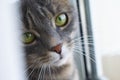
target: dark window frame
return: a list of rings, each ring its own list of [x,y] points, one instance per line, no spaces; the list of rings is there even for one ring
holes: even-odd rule
[[[79,67],[80,73],[80,77],[81,79],[79,80],[107,80],[104,77],[99,75],[100,73],[97,66],[98,66],[99,63],[97,63],[98,58],[97,60],[96,57],[97,53],[95,52],[94,39],[93,31],[92,27],[91,18],[90,9],[90,5],[89,0],[76,0],[76,2],[78,13],[78,19],[80,24],[78,25],[80,26],[79,29],[81,40],[80,41],[82,45],[79,47],[81,48],[83,52],[80,58],[81,58],[80,65],[79,64],[80,69]],[[81,6],[82,4],[82,8]],[[82,70],[82,74],[81,72]]]

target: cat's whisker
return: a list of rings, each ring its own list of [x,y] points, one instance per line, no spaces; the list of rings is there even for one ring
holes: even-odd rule
[[[48,65],[48,71],[50,79],[51,80],[51,76],[49,68],[50,65]]]
[[[91,43],[84,43],[80,44],[80,43],[76,41],[77,42],[69,43],[67,46],[68,48],[72,46],[69,45],[76,45],[73,47],[79,48],[84,45],[88,45],[91,46],[89,45],[93,46],[95,44]]]
[[[76,49],[77,49],[81,50],[83,50],[79,48],[81,47],[78,45],[77,47],[77,45],[73,48]],[[88,49],[93,52],[95,51],[92,49]]]
[[[74,44],[77,45],[94,45],[93,42],[83,43],[79,43],[79,40],[77,40],[73,42],[68,45]]]
[[[81,55],[83,55],[89,58],[92,62],[96,63],[96,61],[87,55],[83,54],[74,54],[74,56],[80,58]],[[76,51],[76,53],[77,53],[77,52]]]
[[[67,44],[69,45],[66,46],[69,46],[73,44],[76,46],[77,45],[93,45],[93,42],[83,43],[81,41],[81,44],[79,39],[77,40],[75,40]]]
[[[96,61],[92,58],[87,55],[83,54],[77,54],[77,57],[81,55],[83,55],[89,58],[92,62],[96,63]],[[75,53],[75,55],[76,55],[76,54]]]
[[[39,73],[38,80],[41,80],[41,74],[43,69],[43,65],[42,63]]]
[[[48,73],[48,77],[50,77],[49,74],[49,65],[46,66],[46,70]],[[47,78],[45,79],[47,80]]]
[[[79,55],[77,54],[75,54],[73,55],[75,60],[80,61],[81,60]]]
[[[46,66],[44,64],[43,66],[43,72],[42,75],[43,73],[42,78],[44,80],[46,79],[44,79],[45,77],[44,78],[45,74]]]
[[[71,47],[69,45],[74,44],[75,45],[74,48],[74,52],[78,54],[77,55],[83,55],[89,58],[90,58],[90,61],[91,59],[94,63],[96,61],[88,55],[83,53],[85,53],[81,48],[80,50],[80,45],[93,45],[92,37],[90,36],[88,36],[88,38],[89,42],[87,43],[79,43],[79,42],[84,40],[84,38],[83,37],[79,37],[72,39],[72,40],[68,45],[68,47]],[[91,49],[90,49],[90,51],[95,51]],[[91,41],[90,43],[90,39],[91,37]],[[75,55],[77,54],[73,54]],[[78,44],[77,45],[77,43],[78,43]]]
[[[78,54],[80,55],[78,56],[83,55],[87,57],[92,61],[96,63],[95,59],[94,59],[89,56],[90,55],[84,54],[84,52],[80,50],[76,50],[73,52],[77,53],[72,55],[74,55]]]
[[[29,66],[25,69],[24,73],[25,73],[33,66],[35,65],[33,64]]]
[[[77,50],[78,50],[83,53],[84,53],[86,52],[81,49],[80,49],[79,45],[78,47],[74,47],[74,51]],[[94,57],[94,54],[90,53],[88,53],[92,56],[93,55]],[[91,52],[94,52],[94,50],[90,49]]]
[[[36,67],[35,65],[32,70],[26,78],[28,79],[32,74],[34,71]]]
[[[53,67],[53,70],[54,74],[58,73],[58,70],[57,72],[56,68]],[[56,78],[58,77],[54,75],[54,80],[58,79]]]
[[[71,43],[73,41],[78,41],[79,39],[80,42],[84,42],[84,38],[82,38],[79,37],[77,38],[72,39]],[[93,43],[93,39],[91,38],[92,39],[88,38],[88,42],[91,43]]]
[[[77,46],[76,46],[72,49],[77,50],[79,50],[83,52],[84,53],[86,52],[79,48],[81,47]],[[91,49],[90,49],[89,50],[93,52],[95,51]],[[91,52],[90,54],[92,54]]]
[[[31,76],[32,78],[32,75],[35,70],[37,66],[36,67],[37,62],[36,60],[35,64],[33,64],[29,66],[28,65],[27,71],[26,69],[24,73],[28,72],[30,68],[32,68],[32,70],[33,71],[29,72],[29,74],[27,73],[26,79],[27,79]]]
[[[73,39],[69,42],[68,46],[74,43],[81,42],[84,41],[80,39],[82,39],[82,37],[78,37]],[[88,44],[93,45],[93,41],[91,40],[90,42],[90,39],[88,43],[81,43],[82,44]],[[79,43],[79,44],[80,44],[80,43]]]
[[[52,78],[51,69],[50,68],[51,68],[49,64],[48,68],[49,67],[49,72],[50,80],[54,79]]]
[[[44,64],[43,67],[41,74],[42,72],[41,76],[42,76],[40,80],[44,80],[44,76],[45,66]]]
[[[44,67],[43,78],[45,80],[46,79],[45,75],[46,75],[47,66],[45,64]]]
[[[73,41],[77,39],[82,40],[84,40],[84,37],[80,36],[82,37],[74,37],[76,38],[72,39]],[[91,36],[87,36],[88,40],[91,40],[89,39],[93,40],[93,37]]]

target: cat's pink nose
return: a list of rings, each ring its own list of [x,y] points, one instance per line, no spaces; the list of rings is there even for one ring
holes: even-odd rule
[[[59,54],[61,54],[61,52],[62,44],[58,44],[58,45],[53,47],[52,50],[53,51]]]

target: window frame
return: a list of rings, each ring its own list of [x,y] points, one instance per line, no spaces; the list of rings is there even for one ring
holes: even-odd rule
[[[79,47],[81,48],[83,53],[81,54],[84,54],[80,56],[81,60],[79,64],[81,65],[77,65],[81,68],[79,68],[80,76],[81,79],[79,80],[106,80],[106,78],[102,75],[101,71],[102,73],[102,69],[101,69],[99,61],[102,59],[98,58],[100,59],[96,59],[100,56],[97,56],[97,53],[95,49],[97,49],[94,47],[96,47],[94,43],[95,40],[94,39],[92,24],[90,8],[90,4],[89,0],[76,0],[76,2],[78,13],[78,19],[80,24],[79,25],[79,29],[80,35],[79,35],[81,38],[80,43],[83,44]],[[82,70],[82,74],[81,72]]]

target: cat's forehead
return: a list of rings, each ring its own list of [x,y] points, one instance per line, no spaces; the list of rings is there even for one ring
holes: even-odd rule
[[[55,3],[60,4],[64,4],[62,5],[66,4],[70,4],[69,3],[70,0],[32,0],[43,5],[44,6],[48,5],[49,4],[53,4],[54,6],[54,3],[57,4]]]
[[[63,11],[64,12],[69,10],[69,12],[72,8],[72,6],[70,4],[71,0],[23,0],[23,5],[24,5],[28,8],[33,8],[37,10],[38,9],[42,8],[46,8],[52,12],[55,13],[62,12]]]
[[[25,25],[26,26],[33,25],[31,26],[37,25],[38,27],[38,25],[43,27],[44,29],[43,25],[49,25],[48,21],[49,22],[51,20],[52,20],[61,13],[69,13],[69,15],[67,15],[72,17],[74,12],[73,11],[74,7],[73,9],[73,6],[71,6],[69,1],[72,1],[70,0],[23,0],[22,5],[23,22]]]

